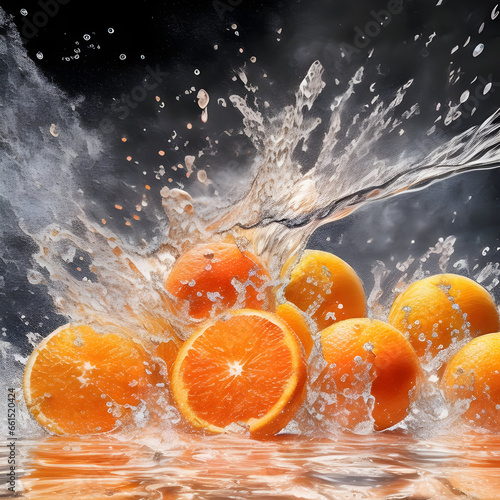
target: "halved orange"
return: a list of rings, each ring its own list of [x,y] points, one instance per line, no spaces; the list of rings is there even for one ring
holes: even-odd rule
[[[131,420],[134,407],[138,407],[154,386],[163,379],[158,374],[158,369],[142,346],[118,328],[108,327],[105,333],[99,333],[89,326],[81,324],[68,324],[59,328],[42,341],[31,354],[25,369],[23,381],[23,390],[27,408],[39,423],[53,433],[61,435],[81,435],[108,432]]]
[[[171,385],[174,398],[180,411],[194,427],[214,433],[224,433],[230,425],[239,425],[248,430],[252,437],[275,435],[289,422],[304,400],[307,374],[306,364],[300,341],[290,327],[276,315],[265,311],[244,309],[235,311],[201,329],[187,340],[181,348],[174,364]]]

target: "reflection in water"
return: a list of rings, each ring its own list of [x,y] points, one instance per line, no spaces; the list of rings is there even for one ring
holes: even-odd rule
[[[23,442],[18,451],[23,458],[25,475],[21,479],[24,490],[23,497],[32,499],[67,498],[95,499],[106,498],[162,499],[283,498],[325,499],[340,498],[451,498],[468,496],[474,498],[500,498],[500,437],[489,435],[450,436],[437,441],[418,441],[398,432],[389,432],[374,436],[346,435],[335,441],[329,439],[311,440],[284,435],[269,441],[255,441],[226,436],[209,437],[185,435],[171,448],[150,445],[129,442],[110,437],[84,439],[51,437],[44,440]]]

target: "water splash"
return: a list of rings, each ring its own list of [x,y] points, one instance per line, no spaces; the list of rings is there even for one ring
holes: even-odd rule
[[[315,116],[315,104],[329,82],[323,81],[323,67],[319,61],[314,62],[298,87],[294,102],[280,110],[258,107],[247,97],[231,96],[230,101],[243,115],[243,132],[255,148],[254,161],[245,175],[250,179],[247,189],[230,194],[236,199],[231,204],[226,196],[208,199],[190,194],[184,190],[164,188],[161,192],[164,214],[158,218],[155,237],[132,246],[122,234],[95,218],[92,199],[81,193],[82,171],[92,164],[106,161],[106,147],[98,135],[84,127],[78,115],[78,102],[73,102],[43,77],[26,55],[11,25],[0,10],[0,22],[6,33],[0,40],[0,52],[5,60],[1,76],[7,83],[0,98],[4,116],[0,128],[0,139],[6,153],[0,160],[4,183],[0,195],[17,217],[11,224],[18,224],[36,245],[31,268],[26,270],[30,283],[45,287],[58,311],[72,321],[120,325],[132,331],[146,343],[152,338],[144,317],[150,314],[169,320],[168,298],[162,284],[176,257],[196,243],[224,238],[230,232],[241,245],[249,247],[267,263],[276,280],[284,260],[299,256],[308,238],[319,226],[345,216],[363,205],[459,172],[496,166],[500,163],[498,111],[481,124],[450,138],[439,135],[434,127],[429,129],[426,152],[403,148],[383,154],[384,140],[404,135],[404,125],[419,113],[419,105],[405,102],[407,94],[414,82],[410,79],[388,98],[373,94],[363,106],[352,104],[356,91],[366,81],[365,68],[359,68],[348,82],[345,90],[335,97],[327,113],[320,111]],[[411,256],[391,271],[381,262],[375,269],[375,286],[368,297],[373,317],[383,317],[387,309],[387,290],[401,290],[402,286],[426,274],[424,263],[432,256],[439,256],[438,269],[445,271],[452,253],[453,241],[446,238],[418,260]],[[306,151],[315,135],[322,130],[324,134],[314,163],[302,165],[297,153]],[[492,265],[477,273],[477,278],[493,287],[498,283],[498,267]],[[451,124],[456,116],[459,104],[450,104],[442,112]],[[186,169],[193,168],[193,155],[186,155]],[[248,92],[257,92],[256,87],[247,85]],[[29,127],[28,116],[38,125]]]

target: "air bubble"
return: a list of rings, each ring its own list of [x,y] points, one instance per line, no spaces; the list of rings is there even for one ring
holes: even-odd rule
[[[253,63],[257,62],[256,61],[256,57],[255,56],[251,56],[253,57],[250,57],[250,61]]]
[[[39,51],[39,52],[36,53],[36,57],[40,60],[43,59],[43,53]]]
[[[108,27],[108,33],[113,34],[114,33],[114,29],[110,27],[109,29]]]
[[[91,36],[90,38],[90,35],[86,34],[84,36],[83,34],[83,39],[86,41],[90,40]]]
[[[120,54],[119,57],[120,60],[124,60],[126,59],[126,55],[124,54]]]
[[[198,76],[199,74],[200,76],[200,71],[199,69],[195,69],[194,72],[194,74]]]
[[[20,10],[21,15],[26,16],[27,16],[28,12],[27,10],[23,8],[23,9]]]

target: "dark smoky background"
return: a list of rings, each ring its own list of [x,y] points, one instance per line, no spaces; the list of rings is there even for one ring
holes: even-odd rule
[[[102,139],[102,160],[79,168],[75,175],[83,196],[93,202],[86,207],[97,222],[105,217],[110,227],[132,245],[158,237],[165,226],[159,193],[162,186],[181,187],[199,197],[209,199],[219,190],[236,197],[244,189],[254,150],[242,131],[242,117],[228,100],[232,93],[254,99],[237,72],[244,67],[249,86],[257,84],[259,100],[269,102],[271,113],[293,102],[295,91],[314,60],[322,62],[326,87],[317,103],[317,113],[325,118],[335,96],[346,89],[348,81],[362,64],[367,79],[357,90],[353,105],[365,103],[373,81],[383,98],[388,98],[411,78],[416,79],[405,99],[419,105],[420,113],[405,124],[405,137],[391,138],[383,144],[389,157],[397,148],[428,152],[426,133],[437,116],[436,103],[457,102],[465,89],[478,93],[476,111],[467,113],[448,128],[438,125],[437,136],[449,137],[479,123],[500,107],[500,72],[497,61],[500,50],[500,20],[494,21],[496,2],[444,1],[351,0],[275,1],[229,0],[198,2],[79,2],[75,0],[1,1],[0,5],[13,20],[26,53],[46,79],[58,87],[75,104],[82,126]],[[361,274],[368,292],[373,285],[372,266],[378,260],[390,264],[423,254],[440,239],[454,234],[457,238],[453,260],[468,259],[469,269],[499,260],[500,171],[494,169],[463,174],[393,198],[366,205],[344,219],[319,228],[307,246],[332,251],[349,262]],[[4,339],[22,346],[25,353],[30,352],[25,340],[27,330],[45,335],[67,320],[57,315],[43,287],[29,284],[25,273],[32,267],[33,242],[22,231],[9,199],[0,198],[3,254],[0,261],[2,314],[1,326]],[[171,169],[202,150],[204,155],[196,159],[197,168],[206,171],[213,184],[200,184],[194,175],[186,180],[185,171]],[[315,163],[315,144],[319,144],[326,126],[326,119],[299,160],[305,170]],[[144,185],[149,186],[148,203],[140,222],[125,226],[123,220],[132,218],[133,208],[144,200]],[[208,122],[202,123],[196,97],[199,88],[209,91]],[[451,69],[462,77],[456,86],[448,80]],[[475,58],[471,52],[482,42],[484,51]],[[5,89],[9,67],[3,69],[1,86]],[[488,81],[493,85],[487,94],[481,93]],[[124,208],[119,214],[114,207],[118,204]]]

